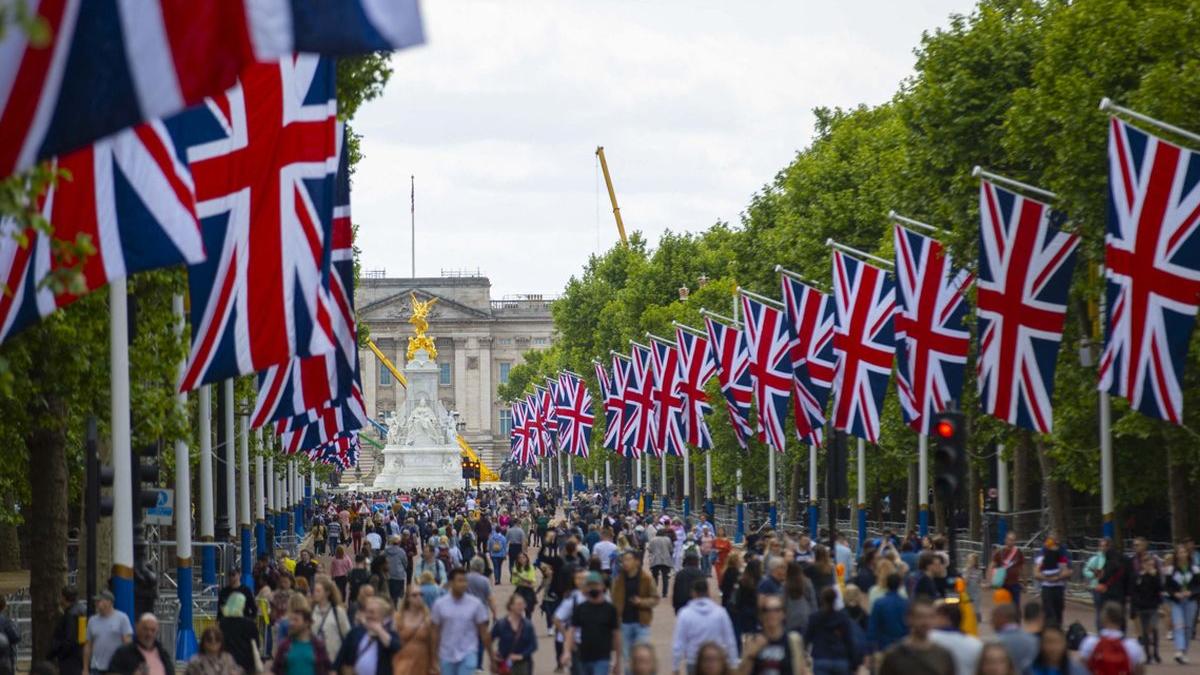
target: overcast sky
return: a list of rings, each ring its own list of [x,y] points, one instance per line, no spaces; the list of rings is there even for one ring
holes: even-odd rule
[[[477,269],[491,278],[493,299],[516,293],[557,293],[593,252],[610,247],[618,237],[593,150],[604,144],[626,229],[643,231],[653,243],[664,229],[698,231],[719,220],[736,222],[752,195],[812,139],[813,107],[885,102],[913,69],[913,51],[923,31],[947,24],[949,13],[970,11],[970,0],[843,1],[685,0],[426,0],[423,7],[428,44],[393,56],[394,74],[383,97],[360,108],[355,123],[366,157],[356,170],[352,206],[365,270],[386,269],[388,276],[410,276],[409,175],[416,175],[416,275],[437,277],[443,269]]]

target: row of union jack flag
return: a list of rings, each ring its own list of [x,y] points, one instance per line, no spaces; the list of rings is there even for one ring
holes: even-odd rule
[[[565,371],[545,380],[545,386],[537,385],[528,397],[511,405],[512,427],[510,433],[511,459],[520,465],[534,465],[539,457],[548,457],[559,451],[586,458],[589,450],[594,419],[591,395],[583,378],[574,373]]]
[[[1000,177],[980,181],[979,259],[974,273],[954,265],[944,245],[934,237],[897,223],[893,228],[894,257],[887,270],[868,261],[873,255],[833,251],[831,294],[783,269],[781,301],[740,290],[741,322],[706,316],[704,332],[679,325],[674,341],[654,337],[649,345],[632,342],[630,355],[614,353],[610,365],[594,362],[605,413],[604,447],[627,457],[682,455],[684,442],[702,450],[713,444],[704,416],[711,411],[704,387],[715,375],[736,438],[743,449],[752,435],[780,452],[785,447],[789,412],[799,441],[820,446],[825,425],[875,443],[879,437],[881,412],[893,369],[904,423],[926,434],[933,416],[961,400],[971,340],[965,323],[970,285],[977,288],[977,387],[983,412],[1019,427],[1042,433],[1052,432],[1054,380],[1079,240],[1062,212],[1028,194],[1050,194]],[[1099,372],[1100,390],[1125,398],[1141,413],[1177,424],[1182,420],[1182,373],[1200,299],[1200,152],[1185,149],[1113,116],[1108,124],[1109,196],[1105,254],[1104,343]]]
[[[54,293],[45,281],[49,274],[75,262],[55,259],[52,238],[71,241],[86,234],[97,251],[82,264],[84,293],[135,272],[183,264],[188,268],[191,346],[179,387],[185,391],[233,377],[257,374],[259,389],[251,424],[273,428],[285,450],[344,467],[357,462],[358,432],[367,422],[360,381],[353,297],[353,270],[347,156],[337,115],[334,57],[401,48],[424,42],[417,0],[377,3],[364,0],[293,0],[265,5],[244,0],[216,3],[183,3],[154,0],[136,4],[43,0],[33,10],[50,32],[47,43],[30,41],[22,30],[8,30],[0,40],[0,52],[13,57],[0,63],[0,178],[44,161],[64,173],[36,204],[55,230],[52,235],[0,221],[0,343],[79,297],[78,293]]]

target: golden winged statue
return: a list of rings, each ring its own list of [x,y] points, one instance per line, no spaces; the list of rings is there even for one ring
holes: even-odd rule
[[[429,360],[436,359],[437,352],[433,339],[425,333],[429,328],[427,318],[432,307],[437,301],[437,297],[424,301],[419,301],[415,293],[411,293],[410,300],[411,316],[409,321],[414,327],[415,335],[408,339],[407,360],[413,360],[417,351],[423,349],[427,352]]]

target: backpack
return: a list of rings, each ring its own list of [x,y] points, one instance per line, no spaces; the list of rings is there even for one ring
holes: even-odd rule
[[[498,553],[504,553],[504,539],[498,535],[493,535],[490,539],[490,543],[489,548],[494,557]]]
[[[1132,672],[1133,668],[1131,661],[1126,651],[1121,638],[1101,636],[1086,664],[1089,671],[1094,675],[1127,675]]]

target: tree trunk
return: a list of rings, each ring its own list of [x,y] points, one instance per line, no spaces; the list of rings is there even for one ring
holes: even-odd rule
[[[1066,512],[1067,508],[1066,499],[1066,487],[1053,477],[1057,464],[1056,460],[1050,455],[1048,446],[1040,437],[1036,443],[1037,451],[1046,500],[1046,506],[1049,518],[1050,530],[1061,540],[1065,541],[1068,536]]]
[[[792,468],[789,489],[789,497],[787,515],[787,520],[793,523],[797,522],[799,510],[799,491],[803,478],[805,466],[805,462],[801,461],[798,454],[793,454]]]
[[[28,514],[30,527],[37,535],[37,545],[30,549],[30,586],[33,642],[32,647],[34,655],[46,654],[49,649],[58,608],[59,593],[66,580],[66,551],[69,485],[66,452],[66,425],[57,423],[31,429],[26,436],[26,446],[29,452],[28,466],[31,501]],[[44,419],[68,420],[66,405],[56,397],[51,395],[33,405],[39,405],[38,417],[44,415]]]
[[[972,541],[980,541],[982,537],[982,519],[981,496],[982,483],[980,470],[976,463],[970,462],[968,473],[967,493],[968,535]]]
[[[1187,468],[1184,453],[1178,444],[1170,443],[1168,447],[1168,485],[1171,522],[1172,541],[1181,541],[1189,535],[1187,504],[1188,489],[1187,482]]]
[[[1028,512],[1037,510],[1041,507],[1033,463],[1033,453],[1031,433],[1023,431],[1018,434],[1018,440],[1013,453],[1013,472],[1012,479],[1014,490],[1014,510],[1018,512]],[[1037,519],[1034,514],[1022,513],[1013,518],[1013,529],[1019,540],[1032,535],[1037,528]]]
[[[17,528],[14,524],[0,523],[0,572],[10,572],[19,570],[21,566],[21,551]]]
[[[915,531],[917,527],[918,511],[919,508],[917,499],[918,487],[918,464],[914,462],[909,465],[907,478],[905,526],[906,531]]]

